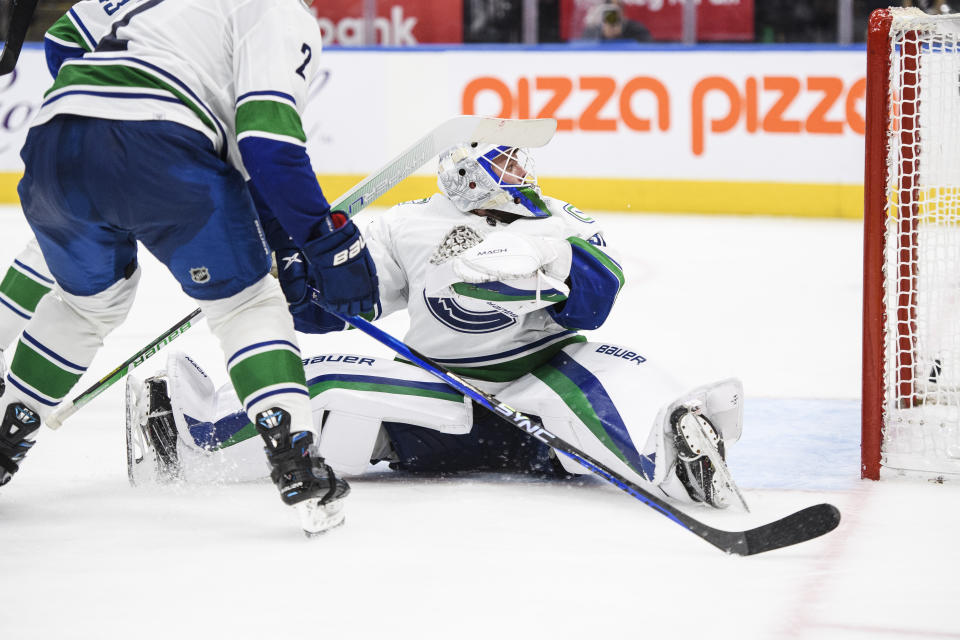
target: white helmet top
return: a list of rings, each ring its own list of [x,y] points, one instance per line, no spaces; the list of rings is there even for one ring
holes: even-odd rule
[[[473,143],[461,143],[441,153],[438,168],[438,186],[460,211],[468,212],[478,209],[486,209],[507,212],[526,217],[546,217],[550,215],[541,197],[533,159],[527,150],[513,147]]]

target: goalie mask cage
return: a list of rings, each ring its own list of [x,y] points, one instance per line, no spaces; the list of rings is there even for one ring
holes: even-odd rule
[[[863,361],[862,429],[862,477],[878,480],[882,469],[931,477],[960,473],[960,16],[932,16],[915,9],[890,8],[874,11],[869,22],[867,52]]]

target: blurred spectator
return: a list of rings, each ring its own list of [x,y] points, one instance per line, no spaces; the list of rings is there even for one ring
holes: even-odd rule
[[[464,27],[463,42],[468,43],[519,43],[523,41],[523,0],[463,0],[463,23]],[[559,42],[560,0],[537,0],[538,22],[538,42],[543,43]]]
[[[585,27],[581,36],[583,40],[598,41],[620,41],[627,40],[641,42],[648,42],[652,40],[650,32],[643,24],[625,17],[619,4],[611,2],[597,6],[587,15]]]

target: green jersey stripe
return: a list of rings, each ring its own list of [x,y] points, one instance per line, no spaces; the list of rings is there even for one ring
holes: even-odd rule
[[[270,100],[250,100],[244,102],[237,107],[236,116],[236,133],[238,138],[243,134],[248,134],[260,132],[293,138],[305,143],[306,137],[299,114],[292,106],[286,103]]]
[[[46,35],[59,42],[76,46],[82,48],[86,51],[92,50],[90,45],[70,19],[66,13],[54,23],[48,30]]]
[[[58,400],[66,396],[83,374],[66,371],[36,351],[30,346],[21,340],[16,349],[13,361],[10,366],[11,373],[35,390],[52,399]]]
[[[405,386],[380,383],[357,382],[337,380],[328,380],[309,386],[310,397],[314,397],[330,389],[346,389],[359,391],[374,392],[413,396],[454,402],[459,404],[463,402],[463,396],[452,390],[448,392],[416,388]]]
[[[305,372],[299,355],[289,350],[279,349],[263,352],[244,359],[235,364],[230,368],[229,375],[239,398],[246,405],[246,400],[262,389],[280,384],[294,384],[306,388]]]
[[[488,301],[513,302],[537,300],[537,292],[531,292],[520,295],[513,295],[502,293],[488,289],[469,283],[458,282],[451,285],[454,292],[465,297]],[[541,292],[539,299],[551,302],[560,302],[566,300],[567,296],[558,292],[553,294],[544,294]]]
[[[581,335],[574,335],[557,342],[543,349],[519,358],[495,364],[473,367],[449,366],[445,367],[456,374],[484,381],[495,382],[509,382],[519,378],[544,364],[565,347],[571,344],[586,342],[586,337]]]
[[[645,473],[641,470],[633,468],[625,455],[606,431],[600,418],[593,407],[589,399],[577,385],[559,370],[549,365],[544,365],[531,373],[553,390],[557,395],[600,441],[607,448],[629,467],[646,477]]]
[[[92,87],[160,90],[170,94],[196,115],[205,126],[218,133],[217,127],[200,106],[174,86],[147,71],[120,63],[114,64],[89,64],[82,61],[68,61],[61,68],[53,85],[45,94],[45,99],[51,98],[54,94],[83,86]]]
[[[49,292],[50,288],[40,283],[17,270],[11,267],[0,284],[0,294],[16,304],[23,309],[30,312],[34,312],[40,300]]]

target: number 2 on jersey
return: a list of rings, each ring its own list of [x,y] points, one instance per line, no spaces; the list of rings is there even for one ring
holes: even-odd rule
[[[296,69],[296,73],[302,77],[306,80],[305,69],[307,65],[308,65],[312,58],[312,49],[308,44],[304,43],[300,51],[306,55],[304,62]]]

